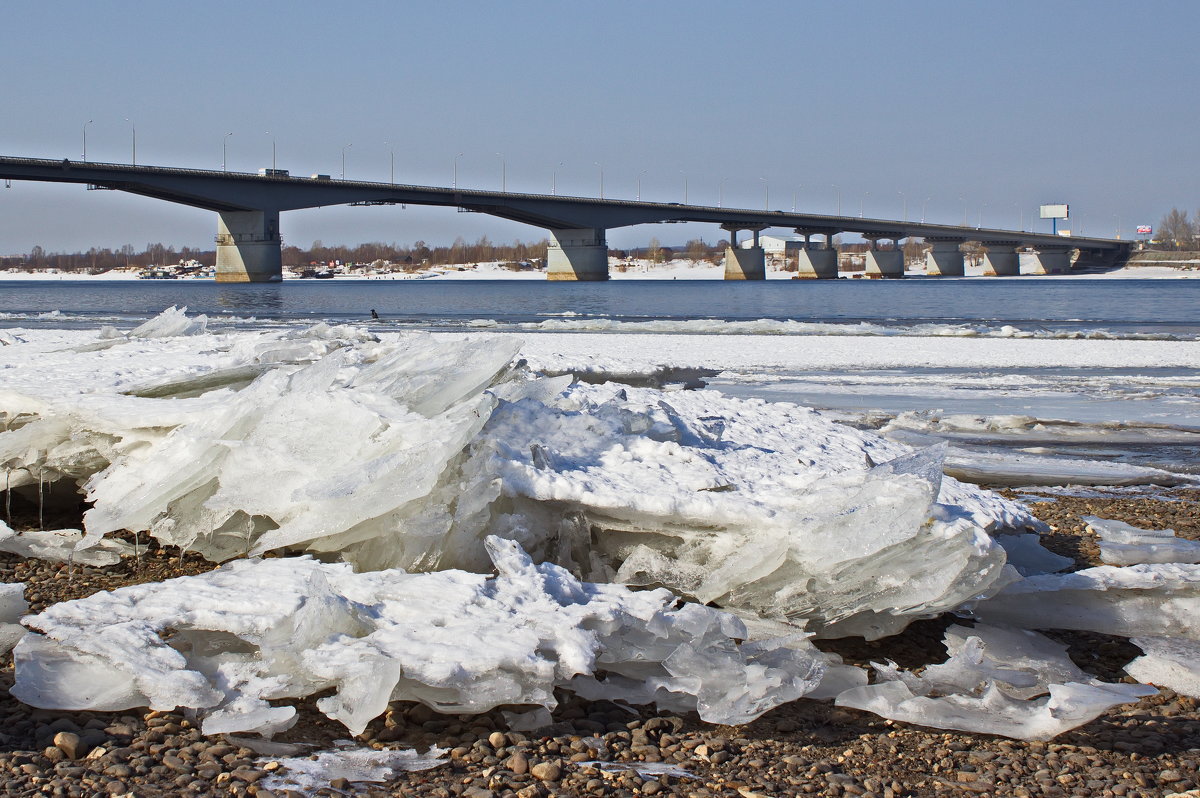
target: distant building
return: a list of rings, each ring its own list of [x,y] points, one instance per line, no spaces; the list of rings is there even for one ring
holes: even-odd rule
[[[797,236],[759,235],[759,245],[763,248],[765,256],[776,256],[783,257],[799,251],[803,248],[803,237]],[[748,236],[738,244],[743,248],[749,248],[753,246],[753,236]]]

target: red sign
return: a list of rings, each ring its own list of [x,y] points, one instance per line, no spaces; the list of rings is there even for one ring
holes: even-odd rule
[[[1152,234],[1152,227],[1147,225],[1141,225],[1136,228],[1137,234]]]

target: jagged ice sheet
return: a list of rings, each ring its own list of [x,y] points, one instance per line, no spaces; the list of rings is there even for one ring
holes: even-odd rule
[[[417,575],[395,570],[354,573],[346,563],[322,564],[310,558],[238,560],[206,574],[128,587],[54,605],[24,621],[32,629],[14,649],[16,698],[38,707],[111,711],[147,705],[158,710],[186,706],[202,712],[204,733],[257,732],[268,736],[295,723],[295,708],[267,702],[333,690],[316,705],[357,735],[394,700],[417,700],[443,712],[483,712],[499,705],[555,706],[554,688],[585,685],[594,695],[639,702],[650,692],[661,707],[698,711],[708,722],[740,724],[814,689],[825,672],[825,657],[800,637],[738,645],[748,634],[737,617],[693,603],[680,604],[668,590],[635,591],[623,586],[584,583],[554,564],[535,565],[516,543],[489,536],[486,546],[499,574],[495,578],[456,570]]]

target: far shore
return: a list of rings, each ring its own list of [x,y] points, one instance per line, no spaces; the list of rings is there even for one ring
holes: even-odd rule
[[[545,270],[532,269],[513,271],[499,262],[438,266],[412,271],[374,272],[359,270],[349,273],[337,273],[331,279],[339,281],[398,280],[546,280]],[[677,260],[659,263],[642,260],[627,261],[613,259],[610,263],[610,280],[723,280],[724,270],[722,265],[705,261]],[[1200,263],[1181,262],[1174,265],[1155,264],[1151,265],[1134,264],[1107,272],[1088,272],[1057,275],[1036,275],[1023,273],[1020,277],[1038,276],[1042,279],[1200,279]],[[121,268],[95,275],[55,270],[26,271],[22,270],[0,270],[0,281],[140,281],[141,268]],[[767,280],[790,280],[796,273],[768,267]],[[303,278],[297,273],[284,269],[284,281],[302,280],[319,283],[328,281]],[[965,278],[983,277],[981,266],[967,266]],[[926,278],[924,269],[906,270],[905,278]],[[841,272],[841,279],[862,279],[863,272]],[[210,281],[214,278],[178,277],[187,281]],[[940,277],[928,279],[964,279]]]

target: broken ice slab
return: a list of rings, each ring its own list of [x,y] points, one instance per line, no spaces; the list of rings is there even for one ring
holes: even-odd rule
[[[1136,637],[1131,640],[1145,653],[1125,666],[1126,673],[1141,682],[1171,689],[1178,693],[1200,699],[1200,642],[1176,638],[1150,637]]]
[[[6,653],[14,647],[26,631],[20,623],[20,619],[28,612],[29,606],[24,597],[24,583],[0,583],[0,654]]]
[[[1123,522],[1091,516],[1085,516],[1081,519],[1087,524],[1087,530],[1095,533],[1100,540],[1099,545],[1102,562],[1109,565],[1125,566],[1146,563],[1178,563],[1195,564],[1200,563],[1200,542],[1178,538],[1172,529],[1156,530],[1142,529]]]
[[[605,671],[607,680],[590,679],[595,696],[624,701],[662,700],[674,708],[694,709],[711,722],[741,723],[810,691],[822,677],[825,659],[818,651],[769,642],[738,645],[747,633],[736,617],[694,604],[681,605],[668,590],[634,591],[620,585],[585,584],[554,564],[535,565],[517,544],[490,536],[485,543],[499,573],[495,578],[456,570],[414,575],[395,570],[354,574],[346,564],[324,564],[305,558],[236,561],[207,574],[127,587],[52,606],[26,621],[33,630],[16,646],[14,696],[37,707],[64,709],[191,708],[200,711],[204,733],[257,732],[268,736],[294,723],[294,708],[281,700],[332,691],[316,705],[357,735],[394,700],[420,701],[444,713],[484,712],[499,705],[555,707],[554,690]]]
[[[1089,722],[1113,706],[1135,701],[1158,691],[1143,685],[1107,684],[1087,676],[1067,656],[1065,647],[1031,631],[979,625],[971,629],[958,626],[948,629],[945,640],[950,657],[946,663],[927,667],[919,676],[889,665],[876,664],[877,683],[848,690],[837,697],[836,704],[872,712],[886,718],[930,727],[1000,735],[1027,740],[1044,740]]]
[[[12,553],[25,557],[60,562],[69,562],[96,567],[103,567],[118,563],[123,555],[133,555],[135,547],[121,540],[108,538],[92,541],[87,548],[80,547],[84,537],[83,531],[74,529],[15,531],[0,521],[0,551]]]
[[[1093,631],[1127,637],[1181,637],[1200,641],[1200,564],[1143,564],[1124,567],[1102,566],[1065,574],[1034,575],[1009,585],[994,596],[975,605],[975,615],[986,622],[1035,629],[1064,629]]]
[[[275,791],[296,791],[308,795],[329,787],[331,782],[341,779],[354,783],[370,782],[377,783],[389,781],[398,777],[400,773],[427,770],[448,763],[444,757],[446,750],[434,746],[423,754],[413,749],[379,750],[368,748],[346,748],[330,751],[322,751],[311,757],[269,758],[260,763],[275,762],[283,766],[259,783],[261,787]]]

